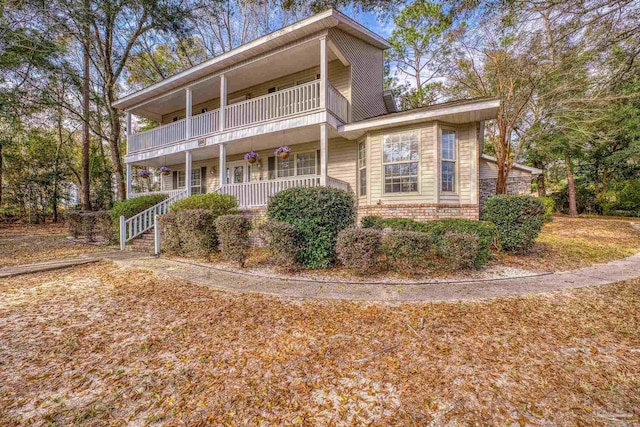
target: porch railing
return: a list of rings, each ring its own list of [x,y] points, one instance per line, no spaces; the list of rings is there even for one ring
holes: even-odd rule
[[[186,190],[182,189],[177,189],[175,190],[165,190],[153,191],[143,192],[131,193],[128,197],[129,199],[132,198],[143,196],[161,194],[165,194],[169,196],[170,197],[172,197]]]
[[[328,85],[327,109],[333,113],[344,123],[348,123],[349,111],[349,103],[347,99],[336,89],[332,85]]]
[[[159,147],[183,140],[186,138],[186,120],[182,119],[175,122],[146,131],[130,135],[128,141],[128,152],[138,151],[146,149]]]
[[[191,118],[191,131],[192,137],[197,137],[212,133],[213,133],[219,130],[219,109],[215,110],[196,115]]]
[[[296,114],[319,108],[320,104],[320,81],[316,80],[308,83],[296,86],[269,94],[230,105],[225,108],[225,129],[230,129]]]
[[[120,249],[124,251],[126,242],[153,228],[155,221],[156,215],[166,214],[171,204],[186,197],[187,193],[186,189],[182,189],[172,196],[136,215],[127,219],[123,216],[120,217]]]
[[[229,184],[225,185],[220,188],[220,193],[232,195],[238,200],[240,207],[246,208],[262,206],[266,206],[270,197],[283,190],[295,187],[313,187],[321,185],[319,176],[309,176],[307,177],[301,177],[261,181],[237,184]]]

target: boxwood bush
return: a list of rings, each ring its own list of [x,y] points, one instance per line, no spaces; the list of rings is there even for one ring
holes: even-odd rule
[[[209,210],[203,209],[192,209],[176,212],[170,212],[160,217],[160,229],[161,235],[162,251],[167,253],[190,257],[204,257],[216,251],[218,243],[218,238],[215,225],[215,218]]]
[[[299,266],[297,259],[297,253],[300,247],[297,232],[293,225],[280,221],[272,220],[268,220],[261,224],[259,229],[260,235],[266,242],[270,251],[269,261],[280,269],[286,271],[295,271]]]
[[[249,244],[249,233],[251,226],[250,220],[241,215],[222,215],[215,220],[216,229],[219,237],[221,251],[225,258],[238,263],[240,267],[244,267],[245,262],[248,256]]]
[[[502,249],[509,252],[526,252],[531,248],[543,225],[545,214],[544,204],[537,198],[530,196],[502,195],[495,195],[488,197],[484,204],[483,219],[494,223],[497,228]]]
[[[444,234],[448,231],[467,232],[478,236],[479,242],[479,248],[474,263],[475,267],[479,268],[491,259],[493,255],[491,251],[491,247],[499,248],[498,230],[494,224],[489,222],[464,219],[446,219],[434,220],[422,222],[406,218],[391,218],[387,219],[383,219],[384,224],[384,228],[390,228],[396,230],[410,231],[427,233],[430,237],[440,255],[441,249],[441,244]]]
[[[480,240],[477,234],[466,232],[449,230],[444,233],[441,240],[439,250],[440,255],[448,268],[453,270],[464,269],[469,269],[476,266],[476,261],[480,247]]]
[[[381,230],[385,228],[385,219],[379,216],[373,215],[369,215],[362,218],[360,223],[362,228],[370,228],[377,229]]]
[[[112,232],[112,239],[117,242],[119,238],[119,220],[120,216],[124,216],[126,219],[132,217],[159,203],[167,198],[167,194],[155,194],[151,195],[148,195],[136,197],[120,201],[117,201],[109,212],[113,229]]]
[[[369,274],[375,271],[380,264],[380,259],[382,254],[381,247],[382,232],[378,230],[370,228],[364,228],[360,229],[354,228],[350,228],[341,231],[338,235],[337,240],[336,251],[338,258],[342,263],[346,267],[354,270],[361,274]]]
[[[356,216],[353,195],[347,191],[324,187],[304,188],[300,187],[284,190],[274,195],[268,203],[267,214],[268,218],[288,223],[294,226],[300,240],[300,249],[297,253],[298,262],[307,268],[327,268],[334,260],[336,241],[339,232],[354,225]]]
[[[398,231],[393,231],[385,235],[382,241],[382,245],[383,253],[387,255],[391,263],[397,270],[412,274],[418,272],[426,267],[431,256],[432,241],[429,235],[422,232],[400,230]]]
[[[202,209],[209,210],[215,218],[216,218],[222,215],[237,213],[238,203],[237,199],[234,196],[215,193],[207,193],[203,194],[193,195],[177,201],[171,204],[170,211],[175,212],[183,210]]]

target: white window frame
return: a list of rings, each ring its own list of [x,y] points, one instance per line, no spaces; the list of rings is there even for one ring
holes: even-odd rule
[[[380,144],[381,152],[381,162],[382,168],[381,172],[382,180],[382,194],[390,196],[408,194],[420,194],[420,178],[421,174],[420,170],[421,158],[421,144],[420,133],[418,129],[413,129],[404,131],[389,133],[382,135]],[[405,191],[393,192],[395,191],[388,192],[386,189],[386,181],[385,166],[397,164],[404,164],[408,163],[417,163],[416,190],[412,191]],[[415,134],[417,142],[417,159],[389,162],[385,162],[384,153],[385,140],[389,137],[404,134]]]
[[[280,177],[280,161],[283,160],[276,156],[276,174],[275,172],[276,179],[281,179],[294,178],[300,176],[314,176],[318,175],[318,168],[317,164],[318,160],[317,155],[317,150],[307,150],[299,152],[292,152],[287,160],[293,158],[293,167],[294,173],[290,176]],[[302,175],[298,174],[298,167],[297,156],[303,154],[307,154],[309,153],[313,153],[314,157],[315,173]]]
[[[458,184],[458,149],[459,143],[457,130],[449,128],[440,128],[440,141],[438,155],[440,164],[438,182],[439,180],[439,191],[443,194],[457,194]],[[445,190],[443,187],[444,184],[443,175],[444,170],[443,165],[446,163],[453,163],[453,181],[451,190]],[[454,137],[453,158],[445,158],[443,149],[444,147],[444,142],[443,135],[446,133],[452,133]]]
[[[358,142],[357,149],[358,173],[358,197],[366,197],[367,193],[367,147],[366,140],[361,140],[363,141]],[[363,171],[365,179],[363,183],[362,176]]]
[[[201,168],[192,168],[192,172],[191,187],[202,188],[202,179]],[[186,180],[186,170],[178,170],[177,173],[177,183],[178,189],[185,188]],[[195,182],[199,182],[196,186]],[[197,174],[197,177],[193,176]]]

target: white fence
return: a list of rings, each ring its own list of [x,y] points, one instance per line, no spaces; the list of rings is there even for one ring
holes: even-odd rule
[[[219,130],[219,109],[215,110],[196,115],[191,118],[191,133],[192,137],[197,137],[212,133],[213,133]]]
[[[146,149],[159,147],[183,140],[186,138],[186,120],[182,119],[172,123],[165,125],[143,132],[130,135],[128,141],[128,153]]]

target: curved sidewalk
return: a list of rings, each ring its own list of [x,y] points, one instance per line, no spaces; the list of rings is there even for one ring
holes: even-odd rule
[[[606,284],[640,277],[640,253],[630,257],[605,264],[601,264],[576,270],[519,278],[425,284],[368,284],[313,282],[306,280],[263,278],[222,270],[206,265],[162,258],[143,257],[111,259],[108,255],[103,257],[124,267],[149,270],[220,290],[263,294],[290,298],[333,299],[361,301],[407,302],[414,301],[448,301],[479,300],[498,297],[524,295]]]

